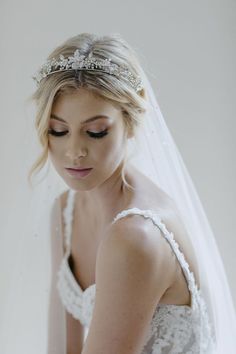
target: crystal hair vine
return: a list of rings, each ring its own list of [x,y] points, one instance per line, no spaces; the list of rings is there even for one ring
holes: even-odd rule
[[[92,51],[87,57],[81,54],[77,48],[73,55],[67,58],[62,55],[59,56],[59,60],[53,59],[46,61],[32,78],[39,84],[42,79],[56,72],[61,71],[78,70],[97,71],[104,72],[117,77],[123,79],[128,82],[130,86],[134,88],[137,93],[143,88],[142,82],[140,76],[133,75],[126,66],[120,66],[114,63],[112,63],[110,58],[102,59],[94,57]]]

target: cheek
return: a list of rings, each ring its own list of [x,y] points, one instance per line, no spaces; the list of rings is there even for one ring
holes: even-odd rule
[[[61,156],[61,152],[63,151],[63,144],[60,144],[60,141],[58,141],[55,139],[50,139],[49,137],[48,144],[48,148],[50,152],[50,154],[56,157],[58,156],[56,155]]]
[[[62,144],[59,144],[55,141],[53,141],[49,139],[48,144],[48,151],[49,157],[56,170],[58,171],[58,168],[61,164],[61,162],[63,158],[63,151]]]
[[[121,157],[123,157],[124,146],[123,137],[118,134],[112,134],[113,135],[103,141],[105,142],[101,144],[100,147],[95,153],[99,154],[97,161],[102,161],[102,164],[115,165],[120,161]]]

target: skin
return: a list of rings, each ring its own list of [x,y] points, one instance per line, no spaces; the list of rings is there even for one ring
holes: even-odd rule
[[[113,206],[122,201],[128,196],[123,190],[120,175],[124,151],[123,147],[126,140],[124,125],[121,111],[111,104],[106,101],[94,96],[87,90],[81,88],[76,94],[68,95],[59,98],[52,107],[52,114],[64,119],[66,123],[60,122],[53,118],[50,121],[50,128],[59,131],[69,131],[67,135],[60,137],[49,135],[49,149],[50,157],[58,173],[65,181],[68,186],[77,191],[92,213],[97,215],[101,225],[106,224],[113,210]],[[93,167],[92,173],[82,180],[70,176],[65,169],[66,167],[80,166]],[[108,134],[101,139],[95,139],[89,136],[85,131],[98,132],[108,128]],[[102,118],[82,125],[83,121],[98,114],[108,116],[109,119]]]
[[[140,350],[152,315],[157,303],[189,305],[190,297],[185,278],[180,266],[172,253],[170,246],[150,220],[135,216],[123,218],[111,226],[111,221],[119,211],[130,208],[151,209],[158,213],[168,229],[174,233],[175,239],[181,247],[198,283],[197,263],[183,225],[171,199],[145,176],[131,165],[126,166],[126,179],[136,190],[131,191],[124,187],[121,176],[121,171],[124,155],[124,145],[132,136],[131,132],[126,131],[121,110],[106,100],[96,96],[84,88],[80,88],[76,93],[59,96],[52,108],[54,118],[50,119],[49,128],[58,131],[66,131],[66,135],[58,137],[49,134],[49,155],[56,170],[70,188],[76,190],[74,211],[75,215],[72,233],[72,256],[75,264],[74,275],[83,290],[95,283],[96,274],[96,302],[90,330],[82,354],[113,353],[136,354]],[[83,327],[67,313],[67,324],[69,352],[74,354],[81,353],[83,344]],[[93,167],[92,171],[85,179],[77,179],[69,175],[64,167]],[[99,132],[108,128],[108,134],[100,139],[91,138],[86,132]],[[83,122],[96,115],[107,115],[109,119],[102,118],[88,123]],[[103,315],[108,311],[117,319],[116,323],[111,322]],[[138,310],[136,318],[132,316],[135,297]],[[61,196],[62,209],[65,207],[67,192]],[[125,269],[126,259],[132,259],[133,263]],[[55,116],[62,118],[64,122],[56,120]],[[162,276],[165,268],[165,277]],[[109,340],[106,334],[110,333]],[[132,270],[132,275],[127,272]],[[129,330],[129,336],[125,335]]]

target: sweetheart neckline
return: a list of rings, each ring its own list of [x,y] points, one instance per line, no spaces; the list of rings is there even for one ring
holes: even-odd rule
[[[96,283],[90,284],[84,291],[82,288],[79,283],[76,279],[69,265],[68,260],[68,259],[70,255],[71,254],[65,255],[63,259],[66,265],[67,269],[74,284],[79,290],[82,294],[83,297],[88,290],[89,292],[89,289],[95,289],[96,291]],[[160,303],[157,304],[157,307],[168,307],[185,308],[190,310],[188,311],[192,311],[193,305],[193,300],[191,296],[191,306],[187,305],[170,304]]]
[[[84,291],[81,286],[75,277],[69,265],[68,258],[69,260],[70,254],[65,254],[64,259],[65,263],[71,278],[75,286],[79,289],[82,294],[86,293],[88,289],[89,289],[95,286],[96,284],[97,283],[90,284]]]
[[[178,248],[180,248],[179,247],[175,240],[173,236],[173,233],[167,230],[165,225],[159,215],[151,209],[141,209],[136,207],[132,207],[132,208],[125,209],[118,213],[113,219],[112,223],[114,223],[119,216],[124,214],[124,215],[128,214],[133,211],[138,214],[142,215],[146,218],[151,218],[152,222],[153,220],[152,216],[154,215],[156,219],[157,217],[164,228],[163,233],[167,232],[172,238],[175,243],[176,243]],[[82,294],[83,295],[90,289],[96,287],[96,283],[90,284],[84,291],[82,288],[79,283],[76,279],[71,269],[69,263],[68,259],[69,261],[70,252],[64,255],[64,257],[67,269],[70,274],[70,278],[71,278],[74,285]],[[193,302],[195,301],[193,291],[192,293],[192,288],[190,288],[187,277],[185,275],[188,285],[188,286],[190,293],[190,305],[186,305],[166,304],[157,304],[160,306],[166,306],[185,307],[191,309],[194,307]],[[188,265],[189,274],[190,278],[192,275],[193,281],[193,285],[196,289],[196,291],[200,294],[201,292],[196,285],[194,273],[190,271],[189,267]],[[181,252],[182,255],[185,262],[186,262],[184,254]],[[180,263],[181,267],[183,266]]]

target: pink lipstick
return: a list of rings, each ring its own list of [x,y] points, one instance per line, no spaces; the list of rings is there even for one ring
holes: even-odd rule
[[[92,168],[82,169],[76,169],[66,168],[67,171],[70,176],[78,178],[82,178],[85,177],[91,172]]]

